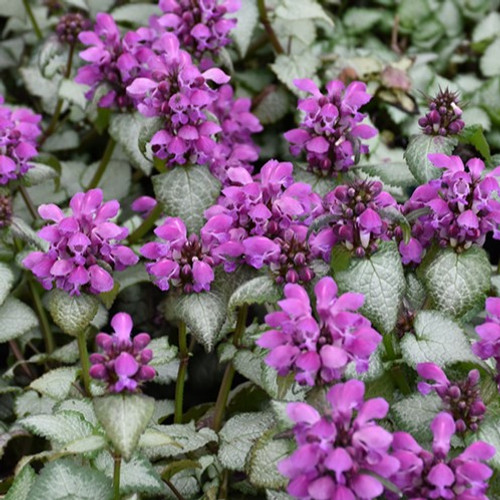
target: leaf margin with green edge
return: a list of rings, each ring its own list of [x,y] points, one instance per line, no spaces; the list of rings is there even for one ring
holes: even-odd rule
[[[3,500],[29,500],[29,494],[32,487],[35,482],[37,476],[34,470],[28,465],[20,470],[16,476],[9,490]]]
[[[5,301],[9,294],[15,278],[14,273],[11,268],[8,264],[4,262],[0,262],[0,306]]]
[[[26,304],[18,299],[11,296],[12,297],[7,297],[0,307],[0,343],[8,341],[19,337],[30,330],[38,326],[38,318],[32,309]]]
[[[472,310],[479,309],[483,304],[491,285],[491,268],[487,254],[482,248],[474,246],[459,254],[451,248],[439,249],[437,253],[424,260],[417,272],[417,276],[422,276],[425,287],[437,309],[458,318]]]
[[[208,166],[188,165],[173,168],[165,173],[152,176],[153,187],[157,200],[164,205],[166,215],[181,218],[186,226],[188,233],[199,231],[205,222],[203,212],[214,204],[220,192],[221,184],[210,172]]]
[[[406,334],[400,343],[403,358],[409,366],[415,368],[419,363],[426,362],[436,363],[443,368],[458,362],[464,361],[478,364],[479,360],[472,352],[468,339],[460,326],[450,318],[438,311],[422,310],[416,316],[414,322],[414,329],[415,335]],[[441,332],[437,336],[435,332]]]
[[[475,433],[468,433],[466,440],[467,446],[479,440],[485,441],[485,442],[494,446],[497,451],[493,457],[487,462],[497,470],[500,470],[500,454],[497,450],[500,450],[500,428],[498,424],[500,417],[500,409],[497,403],[491,406],[488,406],[488,410],[485,415],[484,420],[480,423],[479,428]]]
[[[60,454],[78,454],[91,455],[103,449],[108,445],[106,439],[103,435],[97,434],[94,434],[87,436],[68,443],[61,449]]]
[[[58,401],[63,401],[68,396],[73,384],[76,380],[78,375],[78,367],[59,367],[47,372],[40,377],[32,381],[28,387],[43,395],[48,396]]]
[[[237,22],[236,26],[230,33],[231,37],[234,41],[240,55],[243,58],[246,54],[251,42],[253,33],[258,24],[259,18],[256,0],[245,0],[241,5],[241,7],[232,17],[236,18]]]
[[[268,302],[274,303],[282,297],[282,292],[274,280],[268,273],[264,275],[255,277],[241,284],[230,296],[228,304],[228,310],[231,312],[242,306],[242,305],[261,304]]]
[[[42,470],[36,480],[30,492],[30,500],[56,500],[70,498],[74,500],[110,500],[112,493],[112,485],[108,478],[102,473],[76,462],[70,458],[66,458],[48,463]],[[81,496],[84,491],[86,496]]]
[[[97,417],[114,447],[123,457],[125,461],[129,460],[137,446],[141,435],[146,428],[154,412],[154,400],[147,396],[139,394],[118,394],[100,397],[93,400],[94,408]]]
[[[293,79],[304,78],[313,78],[320,64],[319,58],[310,51],[305,52],[300,54],[293,54],[289,56],[284,54],[281,54],[277,56],[274,63],[270,64],[271,68],[281,82],[296,95],[300,97],[302,92],[293,84]]]
[[[458,142],[456,138],[419,134],[412,137],[404,154],[404,158],[407,163],[411,173],[419,183],[424,184],[433,179],[439,178],[443,170],[434,166],[426,156],[431,153],[441,153],[449,156]]]
[[[465,127],[459,135],[458,138],[461,143],[473,145],[477,150],[483,157],[488,163],[492,161],[490,148],[486,138],[484,132],[482,125],[477,124],[473,124]]]
[[[70,296],[67,292],[58,289],[54,289],[49,293],[48,302],[48,308],[53,320],[65,333],[76,337],[88,326],[98,312],[98,300],[93,296],[86,294],[76,295]]]
[[[344,247],[332,252],[332,272],[340,293],[351,292],[362,293],[365,297],[365,303],[359,311],[372,321],[373,325],[381,333],[390,333],[395,327],[400,306],[406,287],[406,283],[398,249],[395,241],[385,241],[380,243],[379,249],[372,256],[362,259],[350,258],[350,254]],[[335,257],[338,253],[340,257],[338,262],[335,262]],[[389,289],[391,296],[386,298]],[[386,273],[382,278],[380,272]]]
[[[20,217],[14,216],[12,219],[10,229],[13,235],[14,236],[29,244],[35,246],[39,250],[43,252],[47,252],[49,247],[49,243],[39,237],[35,231]]]
[[[55,169],[48,165],[42,163],[30,162],[31,167],[22,178],[22,183],[28,187],[36,185],[44,182],[48,180],[52,180],[58,178],[58,173]]]

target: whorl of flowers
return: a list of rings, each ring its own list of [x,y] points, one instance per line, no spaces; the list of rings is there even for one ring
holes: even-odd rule
[[[329,232],[331,233],[331,240],[333,244],[342,244],[356,256],[361,257],[376,251],[381,240],[388,240],[391,236],[389,230],[390,220],[383,215],[383,209],[396,208],[397,204],[391,195],[383,190],[383,184],[377,181],[372,182],[357,180],[352,183],[338,186],[324,197],[323,205],[326,213],[331,215],[331,220],[328,227],[320,231],[318,236],[322,237]]]
[[[89,372],[90,376],[95,379],[105,381],[108,386],[108,392],[112,393],[129,392],[137,392],[141,383],[153,379],[156,374],[155,369],[147,365],[153,357],[153,351],[146,348],[151,339],[147,333],[140,333],[131,338],[133,323],[129,314],[121,312],[114,315],[110,323],[115,332],[111,335],[101,332],[96,337],[96,343],[103,353],[94,353],[90,355],[91,366]]]
[[[417,188],[404,207],[405,214],[423,208],[428,208],[428,213],[419,217],[412,227],[412,235],[422,249],[428,247],[435,238],[441,247],[451,246],[458,251],[464,250],[475,244],[480,246],[484,244],[487,233],[492,232],[495,239],[500,239],[500,202],[494,197],[499,191],[499,184],[496,178],[500,173],[500,167],[483,177],[482,173],[485,167],[483,161],[477,158],[470,159],[465,166],[459,156],[447,156],[443,154],[429,154],[428,158],[437,167],[444,169],[443,176]],[[418,263],[421,255],[416,251],[413,256],[406,256]],[[405,258],[405,247],[399,246]]]
[[[376,419],[385,418],[390,407],[383,398],[376,398],[364,401],[365,388],[363,382],[356,380],[349,380],[330,389],[326,396],[331,408],[323,416],[314,408],[305,403],[288,403],[287,412],[290,419],[295,422],[294,432],[298,449],[289,457],[281,461],[278,465],[280,472],[291,480],[286,491],[295,498],[310,500],[339,500],[372,499],[377,498],[384,492],[384,486],[378,478],[387,478],[395,473],[399,467],[399,462],[388,453],[393,439],[392,434],[376,423]]]
[[[54,284],[58,288],[77,295],[84,291],[96,294],[109,291],[113,288],[113,279],[110,273],[114,269],[119,271],[138,263],[138,258],[131,249],[117,243],[128,236],[128,229],[119,226],[110,220],[116,216],[120,207],[118,201],[114,200],[103,203],[103,192],[99,189],[92,189],[85,193],[81,192],[74,195],[70,202],[70,211],[67,216],[56,204],[42,204],[38,210],[41,218],[53,222],[40,230],[38,235],[50,244],[49,250],[45,252],[36,251],[29,254],[23,261],[24,266],[32,271],[45,289],[51,289]]]
[[[373,137],[378,132],[373,127],[361,123],[366,116],[359,112],[360,108],[371,100],[371,96],[366,91],[366,85],[358,81],[351,82],[346,88],[340,80],[330,81],[326,86],[326,95],[322,94],[315,83],[309,79],[298,79],[293,81],[297,88],[310,94],[307,98],[299,100],[298,107],[304,114],[300,126],[285,133],[286,140],[291,144],[290,149],[291,153],[296,156],[305,151],[309,169],[322,176],[332,176],[348,170],[350,166],[355,164],[360,154],[368,152],[368,146],[362,143],[360,139],[367,139]]]
[[[185,293],[208,291],[211,283],[214,279],[214,273],[213,268],[215,264],[214,258],[210,254],[209,248],[201,242],[197,234],[192,234],[188,236],[186,226],[180,218],[168,217],[163,224],[155,229],[155,234],[165,242],[150,242],[145,244],[140,251],[143,256],[156,262],[146,264],[146,269],[154,278],[154,282],[161,290],[166,291],[172,287],[179,288]]]
[[[337,285],[331,277],[324,277],[314,287],[317,317],[313,313],[307,292],[300,285],[288,284],[284,287],[285,299],[278,302],[281,310],[266,315],[265,321],[273,329],[264,333],[257,342],[259,346],[271,350],[264,361],[277,370],[279,375],[286,375],[291,372],[295,373],[295,380],[301,384],[312,386],[319,383],[330,383],[342,377],[349,363],[354,362],[358,373],[366,371],[369,366],[369,357],[376,349],[381,340],[381,335],[371,327],[370,321],[356,311],[363,305],[364,295],[355,293],[346,293],[338,297]]]
[[[488,500],[486,493],[489,479],[494,472],[483,462],[492,458],[495,454],[495,448],[487,443],[480,441],[474,443],[469,446],[460,454],[454,458],[448,457],[451,438],[456,433],[456,426],[452,416],[448,413],[442,412],[435,417],[431,424],[431,428],[434,437],[431,452],[423,449],[412,436],[404,432],[395,432],[393,438],[393,456],[400,461],[400,470],[389,479],[397,486],[408,500],[444,499],[449,500]],[[389,498],[399,498],[389,493]]]
[[[141,76],[135,79],[127,88],[127,94],[136,102],[138,110],[147,117],[158,116],[165,119],[165,127],[154,134],[151,140],[152,153],[159,158],[166,160],[168,166],[187,163],[198,164],[207,164],[216,145],[213,136],[221,131],[221,126],[208,119],[207,112],[210,106],[217,98],[217,91],[210,88],[209,81],[219,84],[227,83],[229,77],[218,68],[212,68],[201,73],[193,63],[188,53],[180,49],[178,40],[175,35],[167,33],[153,43],[152,48],[159,54],[149,59],[150,77]]]
[[[180,41],[182,48],[192,53],[195,57],[199,58],[206,52],[217,54],[221,48],[230,43],[229,33],[236,25],[236,19],[227,17],[227,14],[236,12],[241,6],[241,0],[159,0],[159,6],[165,14],[158,19],[158,23],[163,27],[173,31]]]
[[[471,370],[465,380],[451,382],[441,368],[433,363],[420,363],[417,367],[417,371],[420,376],[435,383],[423,382],[418,382],[418,389],[420,393],[426,395],[433,391],[440,397],[443,402],[444,408],[453,417],[456,427],[456,432],[461,434],[469,430],[473,432],[477,431],[480,423],[483,419],[486,411],[486,407],[481,398],[479,384],[480,375],[478,370]]]
[[[91,23],[89,19],[85,17],[80,13],[68,13],[61,17],[55,29],[59,42],[71,45],[77,42],[78,36],[82,31],[86,31],[90,29]]]
[[[492,297],[486,299],[485,307],[487,314],[485,322],[474,329],[481,339],[472,346],[473,352],[479,357],[484,360],[492,358],[495,360],[497,369],[496,382],[500,393],[500,298]]]
[[[458,94],[447,89],[440,90],[434,98],[428,98],[429,111],[425,116],[420,118],[418,122],[424,134],[433,135],[445,136],[458,134],[464,128],[465,124],[461,118],[462,114],[462,110],[459,106]]]
[[[26,173],[32,166],[29,162],[33,157],[37,156],[38,152],[36,148],[37,144],[37,139],[41,132],[37,124],[41,121],[41,116],[33,113],[32,111],[26,108],[12,109],[4,105],[4,98],[0,95],[0,185],[6,185],[9,181],[17,179]]]

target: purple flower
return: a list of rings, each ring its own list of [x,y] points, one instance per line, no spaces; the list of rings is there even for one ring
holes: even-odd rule
[[[157,205],[157,201],[153,198],[149,196],[141,196],[135,200],[131,205],[132,210],[139,213],[143,218],[147,218],[151,212],[155,207]]]
[[[227,17],[226,14],[236,12],[241,6],[240,0],[159,0],[159,6],[165,14],[156,21],[163,27],[171,31],[178,37],[183,48],[199,59],[206,51],[216,55],[221,48],[229,44],[231,40],[228,35],[230,30],[236,26],[236,19]]]
[[[462,112],[459,106],[458,94],[445,89],[444,91],[440,89],[437,95],[433,98],[428,98],[428,102],[430,110],[424,117],[420,118],[418,122],[424,134],[445,136],[459,134],[466,124],[461,120]]]
[[[368,146],[362,143],[360,139],[367,139],[373,137],[378,132],[373,127],[361,123],[366,116],[359,112],[359,108],[370,101],[371,97],[366,91],[366,85],[358,80],[351,83],[346,87],[340,80],[330,81],[326,86],[327,95],[322,94],[314,82],[308,79],[293,80],[297,88],[312,95],[304,99],[299,100],[298,109],[305,114],[299,128],[293,129],[285,133],[285,139],[291,144],[290,149],[291,153],[296,156],[305,151],[310,170],[324,176],[333,176],[345,171],[357,162],[360,153],[368,153]]]
[[[11,181],[19,178],[25,174],[32,166],[29,162],[33,157],[37,156],[38,152],[36,148],[37,144],[37,139],[41,132],[38,126],[42,116],[34,114],[30,109],[22,108],[13,110],[4,105],[4,98],[0,95],[0,185],[4,185]]]
[[[146,264],[146,269],[154,278],[155,284],[163,291],[169,290],[171,286],[180,288],[186,293],[209,291],[211,283],[214,279],[214,258],[210,255],[208,247],[204,246],[196,234],[191,234],[188,238],[186,227],[181,219],[173,217],[168,217],[163,224],[155,229],[155,234],[166,242],[150,242],[145,244],[140,251],[143,256],[156,262]]]
[[[91,26],[91,22],[80,13],[68,13],[61,17],[55,29],[59,42],[71,45],[75,44],[78,40],[78,35],[83,31],[89,30]]]
[[[369,365],[369,357],[376,349],[381,340],[380,334],[373,329],[369,320],[355,311],[362,306],[364,299],[363,295],[355,293],[346,293],[337,298],[337,285],[331,277],[324,277],[315,285],[317,319],[313,314],[307,293],[300,285],[288,284],[284,287],[285,299],[278,302],[281,310],[267,315],[265,321],[273,329],[264,333],[257,342],[260,347],[271,349],[265,362],[276,369],[281,376],[294,372],[295,378],[300,384],[312,386],[318,383],[330,383],[341,378],[350,362],[354,362],[358,373],[366,371]]]
[[[418,389],[420,393],[425,395],[433,391],[442,399],[445,410],[453,416],[456,427],[456,432],[461,434],[469,430],[473,432],[477,431],[480,423],[483,419],[486,411],[486,407],[481,398],[479,384],[480,376],[478,370],[471,370],[466,379],[451,383],[441,368],[433,363],[420,363],[417,367],[417,372],[422,378],[432,380],[433,384],[426,382],[418,382]]]
[[[487,314],[485,322],[474,329],[481,339],[471,346],[473,351],[479,358],[485,360],[491,358],[495,359],[497,371],[496,380],[499,392],[500,392],[500,305],[500,298],[492,297],[486,299],[486,308]]]
[[[96,344],[103,350],[102,354],[95,353],[90,355],[90,361],[92,365],[89,371],[91,377],[96,379],[105,381],[108,385],[108,391],[112,393],[129,392],[136,392],[139,388],[140,384],[154,378],[156,374],[155,369],[148,365],[153,356],[153,352],[146,348],[151,339],[147,333],[140,333],[132,339],[131,334],[133,323],[131,317],[126,313],[121,312],[114,315],[111,324],[114,330],[114,334],[99,333],[96,337]]]
[[[138,263],[138,258],[129,247],[116,243],[128,237],[128,230],[110,221],[118,213],[120,206],[118,201],[114,200],[103,203],[103,192],[99,189],[93,189],[85,193],[81,192],[74,195],[70,202],[70,214],[66,216],[59,207],[53,204],[40,205],[38,211],[42,219],[52,221],[52,224],[44,227],[38,233],[40,237],[51,244],[47,253],[36,251],[29,254],[23,261],[23,265],[32,271],[45,289],[51,289],[54,283],[56,287],[78,296],[82,290],[95,294],[110,291],[113,287],[113,279],[110,273],[114,268],[119,271]]]
[[[442,412],[435,417],[431,425],[434,438],[432,448],[432,453],[422,449],[412,436],[404,432],[394,432],[393,449],[393,456],[400,461],[400,469],[390,479],[402,492],[408,500],[447,499],[452,500],[489,500],[485,494],[488,487],[488,480],[494,472],[483,462],[495,456],[495,448],[484,442],[480,441],[474,443],[469,446],[460,454],[453,459],[447,456],[451,446],[450,441],[456,430],[455,422],[449,413]],[[389,498],[399,498],[389,493]]]
[[[365,386],[361,381],[351,380],[342,384],[338,384],[331,388],[326,396],[331,409],[322,417],[315,408],[305,403],[289,403],[287,409],[288,417],[295,422],[294,432],[298,448],[291,456],[281,461],[278,465],[279,472],[291,479],[287,489],[289,494],[297,498],[311,500],[341,500],[370,499],[378,498],[384,492],[384,486],[378,478],[387,478],[395,473],[399,467],[399,462],[388,453],[393,439],[391,433],[375,423],[375,419],[385,418],[390,407],[383,398],[376,398],[364,401]]]
[[[447,156],[443,154],[429,154],[428,158],[437,167],[444,169],[442,177],[417,188],[403,208],[405,214],[425,208],[429,211],[417,218],[412,227],[412,235],[420,244],[423,249],[429,247],[433,240],[437,240],[438,244],[443,247],[451,246],[458,251],[465,250],[474,244],[480,246],[484,244],[487,233],[492,232],[495,239],[500,239],[500,203],[496,198],[499,191],[499,185],[496,176],[500,175],[499,167],[483,177],[484,163],[479,158],[470,159],[465,166],[459,156]],[[413,256],[413,262],[417,262]]]

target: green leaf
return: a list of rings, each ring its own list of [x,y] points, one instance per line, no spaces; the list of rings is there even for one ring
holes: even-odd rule
[[[408,301],[410,306],[413,310],[420,310],[425,302],[426,296],[426,291],[423,284],[417,277],[414,272],[409,272],[406,276],[406,293],[405,297]]]
[[[310,51],[309,51],[298,54],[287,55],[281,54],[277,56],[274,63],[270,65],[270,66],[280,81],[288,87],[291,91],[297,95],[300,95],[300,91],[293,85],[293,80],[299,78],[313,78],[320,64],[319,58]]]
[[[75,337],[88,326],[97,313],[98,309],[98,301],[94,296],[85,294],[70,296],[67,292],[57,289],[51,291],[48,301],[49,310],[54,321],[64,332]]]
[[[484,419],[480,424],[477,432],[469,434],[466,439],[467,444],[469,445],[476,441],[483,441],[495,447],[497,451],[488,463],[498,470],[500,470],[500,455],[497,450],[500,450],[500,429],[499,425],[500,417],[500,408],[496,405],[489,406]]]
[[[500,48],[500,37],[490,44],[481,58],[479,63],[482,74],[486,77],[500,75],[500,59],[498,55]]]
[[[320,176],[308,171],[303,168],[299,167],[294,169],[294,178],[296,182],[303,182],[311,185],[312,191],[323,197],[324,196],[334,189],[337,185],[333,179]]]
[[[55,402],[51,397],[41,396],[35,391],[31,390],[27,390],[27,391],[17,396],[14,407],[15,407],[15,412],[18,418],[22,418],[30,415],[45,414],[50,414],[52,413]]]
[[[327,23],[331,28],[333,25],[333,21],[331,18],[316,0],[303,0],[299,3],[295,0],[280,0],[280,5],[276,6],[275,13],[276,17],[289,21],[307,19],[319,19]]]
[[[277,489],[284,488],[289,481],[279,473],[276,464],[281,460],[287,457],[291,450],[291,444],[288,440],[280,439],[275,439],[275,430],[268,430],[252,447],[249,454],[246,466],[246,471],[251,484],[258,487]]]
[[[428,159],[428,154],[433,153],[442,153],[450,156],[457,143],[457,139],[448,137],[434,136],[420,134],[412,137],[408,146],[405,152],[404,157],[413,176],[422,184],[441,176],[442,170],[434,166]]]
[[[258,412],[256,413],[242,413],[235,416],[228,420],[220,432],[220,439],[221,441],[218,453],[218,457],[223,467],[230,470],[244,471],[247,456],[256,440],[262,436],[266,430],[270,428],[274,422],[273,414],[270,412]]]
[[[129,5],[123,5],[112,10],[112,14],[115,22],[120,23],[132,24],[139,27],[148,25],[149,18],[153,15],[162,15],[157,5],[153,5],[146,3],[134,3]]]
[[[114,157],[109,163],[99,184],[100,189],[105,193],[106,199],[120,199],[124,198],[128,195],[131,185],[131,169],[129,164],[125,161]],[[81,184],[84,189],[86,189],[98,167],[98,163],[94,163],[85,169],[81,179]]]
[[[63,79],[60,84],[58,93],[60,98],[72,103],[76,104],[80,109],[84,110],[86,107],[88,102],[85,96],[86,91],[84,86],[75,82],[71,79]]]
[[[343,15],[342,18],[343,23],[349,32],[356,34],[370,31],[374,26],[380,23],[384,16],[384,12],[382,9],[366,8],[361,8],[356,7],[348,9]]]
[[[480,125],[470,125],[465,127],[459,136],[460,142],[474,146],[477,150],[483,157],[486,161],[491,162],[491,157],[490,148],[485,136],[484,135],[483,127]]]
[[[426,396],[419,394],[414,394],[409,397],[395,403],[391,407],[391,411],[398,425],[398,430],[404,430],[410,433],[418,440],[429,440],[431,433],[429,427],[433,419],[443,408],[443,404],[440,398],[434,394],[430,394]]]
[[[263,125],[271,124],[277,122],[288,113],[290,104],[289,93],[281,86],[277,87],[271,87],[271,90],[266,94],[258,102],[253,110],[254,113]]]
[[[39,250],[43,252],[48,251],[49,245],[46,241],[41,239],[33,229],[20,217],[14,216],[12,220],[10,228],[13,235],[14,236],[34,246]],[[0,271],[0,276],[1,278],[2,271]],[[0,291],[2,286],[0,285]],[[0,299],[0,303],[2,302]],[[0,298],[1,300],[1,293]]]
[[[48,165],[41,163],[30,163],[34,166],[28,170],[22,179],[24,184],[28,186],[31,186],[39,184],[48,180],[54,179],[58,177],[58,174],[56,170]]]
[[[160,430],[151,428],[147,428],[141,436],[139,442],[139,448],[154,448],[160,446],[168,446],[170,445],[178,447],[180,453],[182,450],[182,445],[176,442],[171,436]]]
[[[5,300],[9,294],[12,286],[14,282],[14,274],[10,266],[6,263],[0,262],[0,305],[4,303]]]
[[[220,183],[210,172],[207,166],[177,166],[163,174],[157,175],[152,177],[154,190],[157,198],[164,205],[166,215],[180,217],[184,222],[189,232],[197,232],[205,223],[203,212],[215,202],[220,190]]]
[[[110,121],[109,133],[113,138],[121,147],[134,167],[138,168],[147,175],[150,175],[153,165],[143,154],[139,147],[139,135],[141,130],[146,126],[147,122],[151,120],[138,113],[127,113],[121,114],[113,114]]]
[[[98,500],[109,500],[112,495],[112,490],[111,481],[102,473],[85,466],[80,462],[69,459],[62,459],[50,463],[45,466],[36,480],[29,496],[29,500]]]
[[[241,8],[236,12],[234,16],[237,20],[237,25],[230,33],[237,47],[241,57],[245,56],[251,41],[253,33],[258,23],[258,10],[256,0],[247,0],[241,3]]]
[[[61,401],[68,397],[71,388],[77,377],[78,369],[75,367],[63,367],[54,369],[46,373],[41,377],[32,382],[29,387],[44,395],[48,396],[56,400]]]
[[[472,41],[475,43],[485,40],[492,39],[498,36],[500,32],[500,13],[493,11],[483,18],[475,25],[472,36]]]
[[[263,304],[267,302],[273,303],[280,299],[282,295],[282,290],[277,285],[270,275],[266,275],[262,276],[259,276],[243,283],[234,291],[229,300],[228,309],[232,311],[245,304]]]
[[[442,368],[460,361],[478,362],[477,358],[472,353],[468,339],[459,325],[438,311],[425,311],[418,312],[414,322],[415,335],[408,333],[404,336],[400,344],[403,357],[408,364],[413,367],[422,362],[430,362],[438,364]]]
[[[32,487],[35,482],[36,475],[33,469],[29,466],[25,466],[17,475],[4,500],[30,500],[29,494]]]
[[[160,337],[152,340],[148,347],[153,351],[153,358],[149,364],[158,372],[154,380],[158,383],[167,384],[176,380],[178,371],[179,360],[177,356],[178,350],[176,346],[169,345],[167,337]]]
[[[124,395],[110,395],[94,399],[94,408],[98,419],[105,430],[108,437],[117,451],[123,456],[126,461],[130,459],[139,441],[141,435],[144,431],[152,416],[154,411],[154,400],[144,395],[132,394],[126,394]]]
[[[107,442],[104,436],[100,435],[90,435],[76,440],[71,442],[67,444],[62,448],[61,453],[68,454],[86,454],[93,453],[97,451],[101,450],[107,446]]]
[[[38,325],[38,318],[31,308],[19,300],[13,297],[8,297],[0,307],[0,342],[5,342],[12,339],[17,338]]]
[[[422,272],[425,285],[434,303],[439,310],[458,318],[482,305],[490,286],[491,268],[487,254],[483,249],[474,246],[459,254],[450,248],[439,250],[430,263],[424,262]]]
[[[369,318],[381,333],[389,333],[394,329],[406,285],[401,261],[396,242],[381,242],[378,252],[365,259],[352,259],[347,269],[343,269],[332,256],[332,265],[334,277],[341,292],[355,292],[364,294],[365,302],[360,311]]]

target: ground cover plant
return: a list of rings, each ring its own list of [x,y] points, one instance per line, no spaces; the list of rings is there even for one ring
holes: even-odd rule
[[[500,499],[500,284],[498,265],[500,230],[500,2],[496,0],[382,0],[349,2],[336,0],[164,0],[153,2],[108,0],[0,0],[0,496],[8,500],[269,499],[347,500]]]

